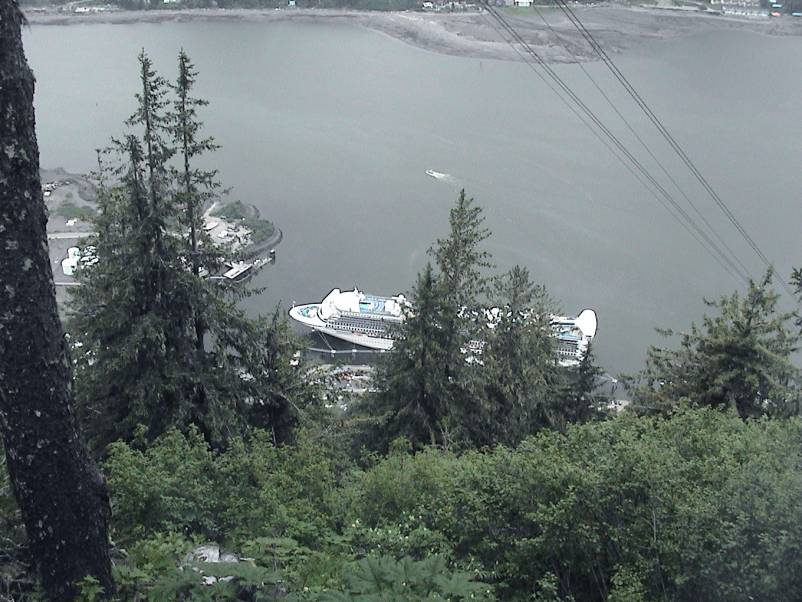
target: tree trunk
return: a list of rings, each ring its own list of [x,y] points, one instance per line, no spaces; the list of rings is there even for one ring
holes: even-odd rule
[[[46,216],[41,187],[33,105],[34,79],[25,59],[21,39],[22,17],[15,0],[0,0],[0,434],[4,440],[9,472],[26,528],[30,547],[39,568],[43,585],[50,601],[73,600],[76,594],[75,582],[91,575],[98,580],[108,594],[113,592],[107,530],[110,512],[105,484],[81,441],[71,406],[71,373],[63,330],[58,317],[46,235]]]

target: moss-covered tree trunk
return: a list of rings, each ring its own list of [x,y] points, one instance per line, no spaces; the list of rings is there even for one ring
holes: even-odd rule
[[[26,527],[30,546],[38,565],[44,587],[51,601],[72,600],[76,594],[75,582],[92,575],[110,593],[113,587],[109,558],[107,528],[109,511],[107,491],[79,436],[71,405],[71,376],[63,330],[58,317],[46,235],[46,217],[41,188],[33,105],[34,79],[25,59],[21,39],[22,16],[14,0],[0,0],[0,432],[5,444],[8,468]]]

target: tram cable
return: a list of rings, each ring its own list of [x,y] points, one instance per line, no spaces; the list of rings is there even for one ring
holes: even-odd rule
[[[500,38],[508,43],[525,64],[531,68],[577,118],[580,122],[584,124],[597,139],[622,165],[628,172],[662,204],[672,217],[680,223],[691,236],[695,240],[704,248],[709,251],[703,239],[683,221],[671,204],[666,204],[659,198],[658,194],[643,177],[618,152],[607,139],[600,134],[579,111],[575,106],[565,99],[561,92],[533,66],[519,48],[513,43],[505,39],[504,33],[494,21],[487,20],[488,25],[498,33]],[[712,255],[715,261],[729,274],[735,278],[746,279],[744,275],[736,273],[716,255]]]
[[[514,41],[534,60],[537,66],[531,61],[525,59],[525,63],[543,80],[547,81],[544,75],[537,69],[538,65],[564,95],[558,95],[563,102],[567,103],[566,96],[626,159],[631,165],[659,194],[655,194],[651,188],[646,187],[665,208],[672,207],[681,217],[680,222],[686,229],[697,234],[694,238],[704,241],[703,246],[723,268],[747,282],[749,278],[721,248],[711,238],[648,170],[573,90],[526,41],[494,7],[486,0],[481,0],[482,5],[498,24],[512,39],[504,39],[510,46],[517,51]],[[624,161],[617,153],[617,159]],[[673,211],[668,211],[676,218]],[[583,120],[586,125],[591,126]]]
[[[588,43],[623,87],[660,133],[723,213],[762,262],[767,269],[772,267],[772,263],[750,235],[724,201],[680,145],[603,48],[565,0],[554,0],[555,3]],[[777,276],[786,293],[795,301],[798,301],[785,279]]]
[[[681,186],[677,180],[668,170],[663,163],[655,154],[650,147],[608,95],[597,81],[585,67],[582,62],[577,62],[578,66],[598,92],[612,109],[666,177],[685,200],[699,219],[739,267],[742,273],[753,279],[752,274],[700,210]],[[566,51],[570,52],[568,45],[564,43],[560,35],[548,21],[535,4],[534,9],[544,24],[552,33]]]

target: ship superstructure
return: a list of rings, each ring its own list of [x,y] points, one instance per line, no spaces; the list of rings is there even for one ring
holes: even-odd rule
[[[392,349],[397,328],[405,319],[405,311],[411,309],[411,305],[402,294],[388,297],[366,294],[357,289],[345,291],[335,288],[321,302],[294,306],[289,313],[292,318],[318,332],[370,349],[386,351]],[[593,309],[585,309],[575,317],[550,316],[550,325],[555,341],[554,351],[559,363],[564,366],[577,365],[582,359],[597,331],[597,317]],[[501,311],[498,307],[477,312],[471,312],[492,330],[501,316]],[[473,341],[466,353],[474,362],[481,363],[481,352],[484,346],[484,341]]]
[[[363,293],[357,289],[345,291],[335,288],[319,303],[307,304],[293,307],[289,313],[293,319],[319,332],[362,346],[378,350],[388,350],[392,348],[395,328],[404,320],[404,308],[409,305],[403,295],[385,297]]]
[[[592,309],[584,309],[577,317],[551,316],[550,324],[556,340],[554,350],[560,364],[565,366],[576,365],[583,359],[597,330],[597,315]]]

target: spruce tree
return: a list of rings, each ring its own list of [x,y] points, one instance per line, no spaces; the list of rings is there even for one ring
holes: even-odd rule
[[[625,377],[624,382],[632,393],[634,410],[644,412],[658,412],[673,409],[681,400],[697,405],[734,409],[743,419],[764,415],[786,415],[798,413],[798,391],[795,386],[799,373],[790,360],[798,348],[800,334],[788,327],[795,314],[780,312],[777,307],[779,295],[770,288],[773,271],[769,270],[760,282],[750,281],[746,295],[734,294],[706,304],[715,310],[715,316],[705,315],[701,326],[693,324],[688,332],[680,333],[679,349],[653,347],[648,350],[645,369],[636,375]],[[665,336],[674,335],[672,331],[660,331]]]
[[[380,363],[375,380],[378,390],[371,411],[383,417],[380,434],[381,446],[384,450],[395,437],[403,436],[417,447],[427,444],[449,446],[449,413],[453,399],[454,387],[447,374],[447,355],[450,336],[444,325],[453,312],[447,303],[445,291],[434,275],[431,264],[427,264],[419,276],[411,297],[412,308],[405,308],[405,320],[397,335],[393,351]]]
[[[485,435],[475,429],[475,418],[483,413],[483,373],[480,361],[470,361],[476,354],[476,344],[483,338],[481,308],[489,290],[489,278],[485,272],[493,267],[490,254],[482,247],[491,231],[484,226],[484,217],[481,206],[476,205],[472,197],[467,197],[463,188],[449,214],[449,235],[439,240],[428,250],[437,266],[436,277],[443,304],[441,326],[444,332],[443,351],[444,375],[449,393],[449,429],[455,438],[469,444],[484,441]]]
[[[802,303],[802,268],[793,268],[791,275],[791,282],[798,301]],[[795,324],[799,329],[801,335],[802,333],[802,315],[798,311],[795,317]]]
[[[609,400],[606,395],[599,393],[599,382],[605,371],[596,364],[592,346],[590,344],[580,362],[576,365],[567,367],[560,371],[559,385],[555,393],[554,402],[551,406],[551,427],[564,431],[569,424],[580,424],[604,418],[608,413],[605,407]]]
[[[216,149],[213,141],[202,136],[196,109],[206,103],[190,95],[197,74],[187,56],[181,52],[174,102],[167,101],[168,87],[144,54],[140,54],[141,91],[137,96],[139,107],[127,124],[131,130],[122,140],[114,142],[100,168],[99,215],[96,221],[95,262],[83,266],[77,273],[82,286],[73,291],[72,330],[79,344],[76,348],[85,418],[100,449],[117,438],[130,440],[139,435],[150,441],[169,428],[196,425],[210,443],[220,446],[251,424],[271,430],[277,443],[288,439],[296,419],[296,400],[312,395],[289,364],[296,349],[284,319],[277,313],[270,319],[249,319],[237,304],[249,289],[223,285],[205,276],[230,256],[227,252],[213,245],[201,227],[202,210],[220,188],[213,171],[200,170],[194,163],[205,152]]]
[[[459,194],[455,205],[449,212],[449,236],[439,240],[428,250],[435,261],[438,271],[438,278],[442,285],[445,296],[456,307],[476,308],[479,298],[488,292],[489,279],[485,271],[493,267],[490,253],[483,249],[482,245],[491,235],[490,230],[484,226],[484,218],[482,208],[475,204],[473,197],[467,197],[463,188]]]
[[[551,408],[559,379],[558,368],[553,353],[553,343],[549,322],[553,303],[543,286],[532,283],[527,269],[516,265],[506,274],[495,279],[494,303],[498,306],[494,329],[487,329],[484,337],[487,342],[483,356],[485,364],[484,377],[485,402],[483,431],[486,444],[500,443],[514,444],[537,429],[552,425]]]
[[[202,272],[217,269],[222,259],[222,254],[215,249],[203,227],[202,211],[205,205],[214,198],[221,187],[216,179],[217,171],[198,168],[195,161],[206,153],[213,152],[219,148],[211,137],[201,137],[202,123],[198,117],[197,110],[208,105],[208,101],[192,96],[198,73],[186,53],[181,49],[178,60],[178,76],[173,86],[175,94],[172,113],[169,117],[169,126],[181,165],[173,173],[177,186],[176,200],[181,208],[181,223],[188,231],[186,255],[197,283]],[[204,321],[205,308],[201,300],[195,299],[201,303],[193,308],[193,316],[197,350],[203,353],[206,328]]]
[[[114,140],[107,154],[111,161],[101,176],[104,180],[118,180],[118,185],[101,188],[94,251],[94,265],[84,265],[78,276],[82,286],[73,291],[71,330],[79,342],[80,388],[84,403],[84,417],[101,446],[119,437],[130,439],[138,427],[144,427],[150,437],[159,434],[182,413],[182,401],[186,396],[182,386],[190,373],[185,364],[186,346],[182,332],[190,318],[178,254],[178,241],[168,233],[175,228],[177,215],[171,199],[168,163],[173,151],[165,137],[167,94],[166,81],[156,74],[148,57],[142,52],[139,56],[141,90],[136,96],[138,108],[126,123],[130,132],[121,140]]]
[[[139,190],[137,194],[146,196],[147,202],[140,227],[150,247],[146,257],[146,288],[145,293],[146,311],[153,308],[161,310],[168,301],[168,263],[165,259],[173,249],[168,249],[167,230],[173,225],[176,213],[168,195],[170,185],[168,162],[175,150],[165,138],[167,122],[168,86],[167,81],[156,73],[150,59],[143,50],[139,55],[141,91],[136,94],[137,108],[133,115],[126,122],[127,127],[141,130],[141,149],[139,153],[146,173],[141,182],[146,190]]]

